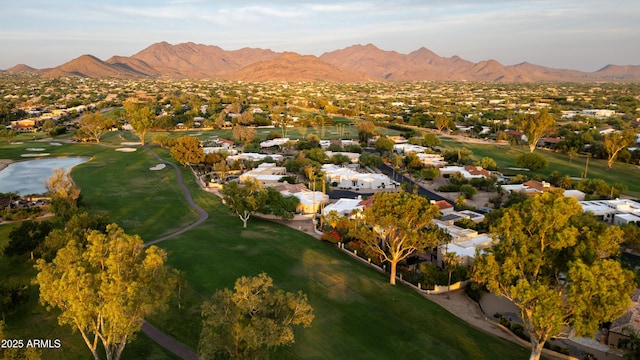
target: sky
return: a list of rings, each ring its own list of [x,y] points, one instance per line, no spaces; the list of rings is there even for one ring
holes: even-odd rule
[[[279,52],[288,51],[317,56],[357,44],[372,44],[383,50],[395,51],[405,55],[424,46],[442,57],[459,56],[472,62],[493,59],[507,66],[525,62],[556,68],[595,71],[609,64],[624,65],[640,65],[640,1],[636,0],[412,0],[392,1],[312,0],[237,0],[233,1],[173,0],[76,1],[70,0],[0,0],[0,70],[23,63],[36,68],[55,67],[84,54],[91,54],[103,60],[115,55],[130,56],[157,42],[164,41],[174,44],[189,42],[218,46],[226,50],[234,50],[246,47],[269,49]]]

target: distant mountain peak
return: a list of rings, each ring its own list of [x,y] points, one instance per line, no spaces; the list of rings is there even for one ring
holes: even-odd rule
[[[24,72],[29,73],[37,71],[38,70],[34,68],[25,64],[18,64],[14,66],[5,70],[8,73],[22,73]]]
[[[47,77],[68,76],[130,78],[150,77],[171,78],[217,78],[224,79],[302,81],[411,81],[432,80],[455,81],[459,80],[512,82],[559,81],[592,81],[597,80],[640,81],[640,66],[630,65],[608,65],[595,72],[584,72],[573,70],[549,68],[525,62],[507,67],[493,58],[475,63],[455,55],[449,58],[440,56],[424,46],[406,55],[394,51],[382,50],[372,43],[358,44],[323,54],[319,57],[288,52],[279,53],[268,49],[250,48],[228,51],[214,45],[207,45],[188,42],[173,45],[164,40],[148,46],[130,57],[114,56],[104,61],[90,54],[86,54],[52,69],[37,70],[22,64],[9,68],[7,72],[32,72]]]

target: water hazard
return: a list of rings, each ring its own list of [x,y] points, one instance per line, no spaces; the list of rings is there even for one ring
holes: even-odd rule
[[[53,170],[63,168],[68,170],[77,165],[88,161],[89,157],[67,157],[65,158],[52,158],[32,160],[16,162],[9,165],[0,172],[0,193],[5,193],[14,192],[20,195],[43,194],[47,191],[43,182],[48,178],[53,175]]]

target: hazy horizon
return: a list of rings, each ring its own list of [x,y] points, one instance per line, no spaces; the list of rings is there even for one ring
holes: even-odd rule
[[[40,1],[19,3],[3,1],[3,10],[0,14],[0,46],[4,49],[0,61],[0,69],[6,69],[21,63],[37,68],[55,67],[87,53],[104,60],[115,55],[130,56],[157,42],[164,41],[174,44],[189,42],[218,46],[226,50],[234,50],[246,47],[269,49],[279,52],[288,51],[317,56],[353,45],[371,43],[383,50],[395,51],[405,54],[424,46],[442,57],[458,56],[474,62],[493,59],[507,66],[525,62],[554,68],[595,71],[609,64],[622,65],[640,65],[640,47],[635,46],[640,38],[640,2],[627,0],[611,2],[568,0],[560,2],[548,1],[465,0],[443,1],[357,1],[347,2],[311,0],[301,3],[291,0],[271,1],[241,0],[226,4],[213,4],[198,0],[137,1],[134,5],[122,0],[105,2],[62,0],[55,3]]]

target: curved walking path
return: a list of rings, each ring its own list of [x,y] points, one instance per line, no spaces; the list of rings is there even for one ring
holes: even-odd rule
[[[157,154],[148,148],[144,149],[161,162],[169,165],[173,167],[176,173],[178,185],[180,186],[189,205],[196,210],[199,216],[195,222],[183,228],[157,239],[145,243],[146,247],[173,238],[186,232],[196,227],[208,219],[208,213],[197,204],[195,202],[190,192],[184,183],[181,170],[178,165],[163,159]],[[158,344],[174,354],[186,360],[199,360],[197,353],[191,349],[147,322],[143,321],[141,331]]]
[[[184,183],[182,173],[178,165],[172,162],[164,160],[157,154],[148,148],[144,149],[159,161],[173,167],[176,173],[178,184],[182,190],[187,201],[190,207],[194,208],[198,212],[199,218],[193,223],[181,229],[157,239],[145,243],[145,247],[151,245],[173,238],[186,232],[196,227],[208,219],[208,213],[197,204],[195,202],[187,187]]]

